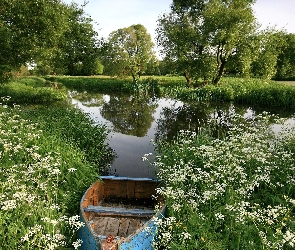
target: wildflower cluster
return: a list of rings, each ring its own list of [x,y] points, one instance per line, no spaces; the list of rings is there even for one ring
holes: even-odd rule
[[[198,135],[187,131],[181,131],[177,139],[171,144],[161,148],[162,150],[155,163],[159,170],[158,177],[162,180],[164,185],[156,191],[165,197],[168,207],[168,217],[158,223],[161,232],[155,243],[155,248],[160,250],[163,246],[168,249],[278,249],[293,248],[295,244],[294,229],[295,231],[294,216],[295,170],[293,153],[287,147],[295,137],[295,128],[276,133],[271,129],[270,116],[263,114],[251,119],[246,119],[236,114],[232,119],[232,123],[226,137],[221,139],[214,139],[205,134]]]
[[[92,183],[93,179],[88,177],[85,184],[81,180],[85,174],[97,178],[95,174],[88,174],[95,169],[83,162],[83,153],[43,131],[35,124],[28,120],[21,118],[21,110],[0,105],[0,159],[1,163],[0,174],[0,236],[1,248],[6,249],[64,249],[70,246],[76,249],[81,245],[81,240],[74,241],[77,230],[84,224],[80,222],[79,216],[72,216],[72,212],[78,208],[81,191],[85,189],[85,185]]]

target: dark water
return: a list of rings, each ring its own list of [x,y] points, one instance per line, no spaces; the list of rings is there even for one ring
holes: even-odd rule
[[[72,104],[89,114],[96,122],[106,124],[111,131],[109,135],[109,144],[116,154],[116,157],[108,174],[112,175],[134,177],[142,177],[155,178],[155,172],[150,163],[141,159],[148,153],[149,157],[153,161],[154,151],[153,141],[162,139],[169,140],[181,129],[189,129],[197,132],[199,128],[205,126],[208,119],[222,119],[226,120],[230,114],[235,113],[246,116],[252,116],[263,111],[246,106],[235,106],[231,104],[226,104],[217,106],[213,105],[188,104],[176,100],[161,98],[153,98],[142,96],[134,96],[114,94],[110,95],[105,94],[83,93],[71,92]],[[271,113],[280,114],[280,117],[288,118],[293,116],[294,112],[267,110]]]

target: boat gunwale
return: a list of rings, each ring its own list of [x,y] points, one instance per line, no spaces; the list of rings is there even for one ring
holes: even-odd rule
[[[93,236],[97,244],[102,244],[102,241],[107,239],[108,237],[109,236],[97,234],[91,226],[89,222],[90,222],[86,217],[84,210],[83,203],[85,197],[88,192],[95,186],[97,182],[102,182],[106,179],[111,180],[124,180],[139,181],[143,181],[159,183],[159,180],[155,179],[147,178],[139,178],[127,177],[107,176],[100,176],[100,179],[93,183],[86,191],[83,195],[80,204],[80,212],[85,222],[85,226],[86,226]],[[119,245],[124,242],[130,242],[132,239],[134,237],[141,231],[145,230],[152,223],[160,217],[160,215],[163,215],[166,207],[164,203],[162,204],[161,204],[160,208],[156,210],[154,215],[153,215],[141,226],[133,233],[125,237],[114,236],[114,239],[116,239],[116,244]]]

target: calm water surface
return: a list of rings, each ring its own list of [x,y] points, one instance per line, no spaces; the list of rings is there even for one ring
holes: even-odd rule
[[[113,175],[135,177],[142,177],[155,178],[155,172],[150,163],[141,159],[146,154],[152,154],[149,158],[153,161],[154,151],[153,141],[157,132],[157,121],[161,116],[161,112],[163,108],[172,106],[179,107],[183,105],[182,102],[175,101],[167,99],[148,100],[139,99],[135,99],[129,96],[115,96],[96,94],[97,95],[85,98],[73,95],[72,100],[72,104],[89,114],[98,123],[105,123],[111,131],[109,134],[109,144],[117,156],[111,166],[109,174]]]
[[[154,150],[153,141],[161,139],[172,139],[180,129],[188,129],[196,131],[201,127],[205,125],[205,121],[209,119],[222,119],[226,120],[231,113],[236,113],[246,116],[251,116],[260,112],[246,106],[234,106],[231,104],[225,104],[221,106],[217,106],[194,104],[186,104],[180,101],[170,99],[143,97],[138,97],[114,94],[110,95],[106,94],[100,94],[71,92],[71,96],[72,104],[89,114],[96,122],[105,124],[111,131],[109,135],[109,145],[114,150],[116,157],[111,165],[109,173],[111,175],[135,177],[142,177],[155,178],[155,171],[147,161],[143,161],[142,158],[145,154],[153,154],[149,158],[153,161]],[[289,112],[279,114],[283,117],[291,117],[293,112]]]

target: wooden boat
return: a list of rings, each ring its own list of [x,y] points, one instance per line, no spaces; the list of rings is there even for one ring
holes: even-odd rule
[[[156,188],[159,183],[154,180],[146,178],[135,178],[108,176],[103,176],[102,179],[94,183],[85,193],[82,198],[80,205],[80,215],[81,219],[86,225],[78,231],[78,236],[83,242],[80,249],[85,250],[117,250],[134,249],[147,250],[152,249],[152,242],[156,232],[156,226],[155,219],[163,217],[165,208],[162,198],[157,200],[153,197],[156,195]],[[159,205],[157,211],[154,210],[155,205]]]

